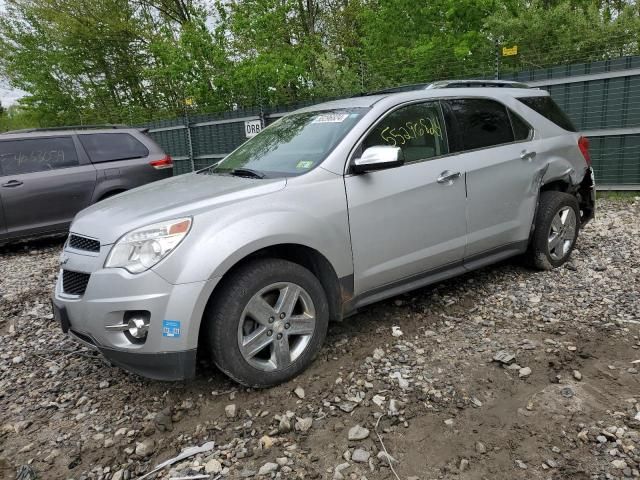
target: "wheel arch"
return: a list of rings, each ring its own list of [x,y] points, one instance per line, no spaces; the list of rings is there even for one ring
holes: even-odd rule
[[[221,288],[224,283],[233,273],[246,264],[261,258],[277,258],[290,261],[306,268],[318,278],[326,294],[329,305],[330,320],[340,321],[343,317],[343,304],[353,296],[353,275],[340,279],[330,261],[319,251],[306,245],[295,243],[280,243],[260,248],[244,256],[231,265],[222,275],[210,294],[203,312],[199,328],[198,339],[201,346],[206,326],[206,320],[207,312],[216,294]]]

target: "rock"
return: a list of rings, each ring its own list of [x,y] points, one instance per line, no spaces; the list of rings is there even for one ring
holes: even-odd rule
[[[234,404],[230,404],[225,407],[225,414],[227,418],[235,418],[236,416],[236,405]]]
[[[309,430],[312,426],[313,419],[310,417],[300,418],[298,417],[294,427],[296,431],[305,432]]]
[[[99,388],[101,389],[105,389],[109,387],[109,382],[107,381],[101,381],[99,384]]]
[[[626,468],[627,468],[627,464],[625,460],[620,459],[616,459],[611,462],[611,464],[614,468],[622,470]]]
[[[343,471],[350,467],[350,464],[347,462],[340,464],[335,467],[334,472],[333,479],[336,480],[342,480],[344,479],[344,475],[342,474],[342,470]]]
[[[44,463],[52,464],[60,454],[60,450],[56,449],[52,449],[49,453],[44,459]]]
[[[167,410],[157,413],[154,418],[154,422],[159,431],[163,432],[166,431],[173,431],[173,424],[171,416],[171,412],[169,408]]]
[[[283,416],[280,421],[278,427],[278,432],[281,433],[287,433],[291,431],[291,423],[288,417],[284,416]]]
[[[556,468],[558,467],[558,463],[552,459],[548,459],[544,461],[550,468]]]
[[[525,470],[529,468],[528,467],[525,463],[518,459],[518,460],[515,461],[516,465],[521,469]]]
[[[387,464],[393,463],[397,463],[397,460],[393,457],[384,451],[382,450],[378,452],[377,457],[379,460]]]
[[[487,451],[486,447],[484,443],[478,441],[477,443],[476,441],[475,448],[476,452],[480,454],[485,454]]]
[[[494,361],[498,362],[504,365],[508,365],[515,362],[515,356],[505,351],[499,351],[494,355],[493,360]]]
[[[526,378],[531,375],[532,371],[531,368],[527,367],[526,367],[519,369],[519,378]]]
[[[263,465],[262,465],[258,471],[258,475],[268,475],[278,470],[279,466],[277,463],[269,462]]]
[[[579,381],[582,380],[582,376],[581,372],[577,370],[573,370],[573,377],[577,380]]]
[[[395,337],[399,337],[403,335],[403,333],[400,328],[399,326],[392,326],[392,336]]]
[[[583,429],[577,434],[578,439],[586,443],[589,441],[588,435],[588,431],[587,429]]]
[[[260,445],[263,449],[268,449],[272,447],[274,443],[274,439],[267,435],[265,435],[261,437],[259,441]]]
[[[289,460],[287,457],[280,457],[276,458],[276,463],[281,467],[282,467],[288,464]]]
[[[445,425],[449,426],[447,427],[452,427],[455,423],[454,419],[450,419],[452,418],[444,420]]]
[[[362,440],[368,437],[370,433],[369,430],[359,425],[356,425],[349,430],[348,435],[348,440],[353,441]]]
[[[124,474],[125,470],[124,469],[120,469],[114,473],[111,479],[112,480],[123,480],[124,478]]]
[[[216,459],[212,459],[207,462],[204,464],[205,473],[210,474],[217,474],[221,472],[222,470],[222,466],[220,462]]]
[[[383,357],[384,359],[385,354],[384,350],[380,349],[381,348],[376,348],[373,353],[373,355],[374,359],[379,360],[381,360]]]
[[[155,440],[148,438],[137,444],[135,450],[136,455],[143,457],[147,457],[151,455],[155,452],[156,447]]]
[[[386,399],[384,396],[378,395],[374,395],[372,399],[373,403],[380,407],[382,407],[384,404]]]
[[[360,448],[356,448],[358,449],[355,449],[351,457],[352,461],[358,463],[367,463],[369,459],[370,455],[370,452]]]
[[[463,458],[463,460],[462,458],[459,465],[459,469],[462,473],[463,472],[467,470],[469,466],[469,462],[468,460]]]
[[[300,399],[304,399],[305,397],[305,391],[302,387],[298,386],[294,391],[295,395]]]

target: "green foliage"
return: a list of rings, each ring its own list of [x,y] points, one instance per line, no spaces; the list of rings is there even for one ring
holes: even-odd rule
[[[393,85],[460,77],[493,77],[497,47],[518,45],[518,56],[500,58],[502,72],[639,54],[640,13],[637,1],[549,0],[432,0],[426,3],[407,0],[226,0],[213,4],[200,0],[5,0],[5,11],[0,17],[0,76],[27,93],[13,115],[4,115],[0,129],[31,122],[31,126],[110,122],[139,123],[156,117],[181,115],[187,101],[197,111],[221,111],[246,106],[281,104],[346,95]]]

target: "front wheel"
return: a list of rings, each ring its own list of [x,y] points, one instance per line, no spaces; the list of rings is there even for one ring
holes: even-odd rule
[[[554,191],[541,192],[535,222],[535,226],[528,251],[526,255],[528,262],[534,267],[541,270],[549,270],[555,267],[559,267],[567,261],[575,245],[578,235],[580,225],[579,206],[575,196],[562,192]]]
[[[266,387],[273,386],[293,378],[307,368],[322,346],[327,331],[329,315],[328,302],[322,285],[310,271],[300,265],[280,259],[260,259],[243,266],[233,273],[215,293],[215,297],[207,311],[207,337],[213,360],[220,370],[241,384],[253,387]]]

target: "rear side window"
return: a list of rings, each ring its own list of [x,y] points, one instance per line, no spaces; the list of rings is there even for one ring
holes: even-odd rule
[[[531,132],[531,128],[520,116],[509,110],[509,114],[514,133],[515,140],[518,141],[527,140],[530,136]]]
[[[456,149],[470,150],[489,147],[512,142],[514,141],[514,135],[506,107],[500,103],[487,99],[455,99],[444,102],[449,106],[450,114],[454,116],[458,138]]]
[[[67,168],[79,165],[74,143],[71,137],[49,137],[47,138],[40,138],[0,141],[0,174],[5,176]]]
[[[126,133],[97,133],[95,134],[85,134],[79,135],[79,139],[93,163],[139,158],[148,156],[149,152],[145,146],[131,135]]]
[[[517,99],[558,126],[568,131],[573,132],[577,131],[571,120],[569,118],[560,108],[550,96],[538,96],[534,97],[522,97]]]

